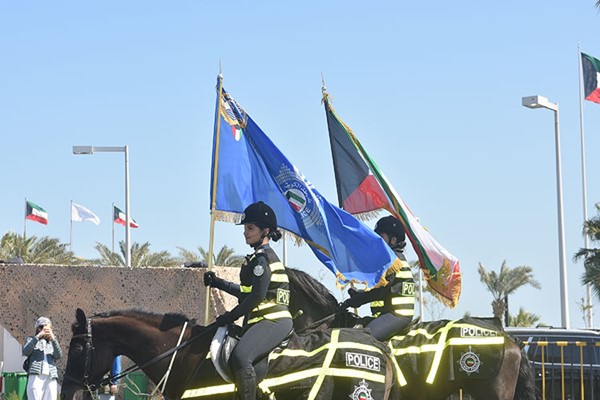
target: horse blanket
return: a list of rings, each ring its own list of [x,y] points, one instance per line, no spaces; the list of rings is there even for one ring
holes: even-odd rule
[[[422,379],[422,373],[426,373],[426,383],[433,384],[436,379],[447,380],[490,379],[496,376],[500,368],[504,354],[504,344],[507,337],[498,318],[465,318],[458,320],[441,320],[410,325],[406,333],[392,338],[390,342],[401,373],[400,383],[404,384],[411,379]]]

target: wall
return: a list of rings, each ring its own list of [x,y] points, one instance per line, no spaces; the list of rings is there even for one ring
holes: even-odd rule
[[[34,323],[39,316],[47,316],[52,320],[55,333],[61,343],[65,356],[59,363],[59,369],[65,370],[67,348],[71,335],[70,325],[74,322],[76,308],[82,308],[87,315],[114,310],[134,308],[157,313],[181,313],[196,319],[200,324],[204,324],[205,292],[203,277],[204,269],[176,268],[136,268],[84,266],[26,265],[8,265],[0,264],[0,323],[21,345],[27,336],[34,334]],[[237,301],[232,297],[213,290],[210,305],[210,320],[227,309],[231,309]],[[215,267],[215,271],[219,276],[232,281],[238,281],[239,269]],[[0,356],[12,359],[15,355],[6,355],[3,347]]]

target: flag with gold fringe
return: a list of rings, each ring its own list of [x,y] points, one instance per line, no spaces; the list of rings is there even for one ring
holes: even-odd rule
[[[323,89],[323,100],[325,107],[340,207],[351,213],[367,218],[373,217],[377,210],[387,210],[401,221],[426,277],[429,286],[440,300],[451,307],[456,307],[461,291],[461,277],[459,261],[435,240],[432,236],[417,220],[373,160],[367,153],[352,131],[336,114],[329,101],[328,95]]]

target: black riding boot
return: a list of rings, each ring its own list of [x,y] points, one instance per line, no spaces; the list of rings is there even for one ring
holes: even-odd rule
[[[256,400],[256,389],[257,385],[256,380],[256,375],[255,371],[253,367],[247,367],[236,371],[234,374],[235,383],[237,388],[239,400]]]

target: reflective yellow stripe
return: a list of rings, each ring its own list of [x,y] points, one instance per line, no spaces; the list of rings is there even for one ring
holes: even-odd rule
[[[281,262],[276,262],[269,265],[269,266],[271,270],[272,271],[286,270]]]
[[[374,301],[370,303],[370,306],[373,307],[383,307],[384,305],[384,301]]]
[[[504,337],[498,336],[499,337],[483,338],[453,338],[449,339],[448,344],[449,346],[456,345],[485,345],[504,344]]]
[[[404,278],[404,279],[408,278],[412,278],[414,277],[411,271],[404,271],[400,270],[396,275],[396,277],[400,278]]]
[[[279,377],[266,379],[257,385],[264,391],[269,391],[272,387],[285,385],[300,380],[317,376],[323,373],[327,376],[338,377],[343,377],[363,379],[379,383],[385,383],[385,375],[370,372],[361,370],[338,368],[326,368],[318,367],[311,369],[292,373]]]
[[[286,275],[274,274],[272,275],[271,276],[271,282],[284,283],[289,283],[288,276]]]
[[[264,319],[272,320],[284,318],[292,318],[291,314],[289,311],[285,310],[286,311],[281,311],[273,313],[268,314],[254,318],[251,319],[247,321],[247,324],[252,324],[260,321]]]
[[[262,303],[253,309],[253,311],[258,311],[273,307],[277,305],[275,302],[271,302],[267,303]]]
[[[400,384],[400,386],[404,386],[407,385],[407,382],[403,375],[399,366],[393,354],[394,350],[392,346],[391,341],[390,342],[389,340],[388,345],[391,351],[392,355],[391,359],[395,370],[396,372],[397,378]]]
[[[437,347],[432,364],[431,369],[428,376],[427,375],[426,383],[432,384],[435,378],[441,359],[443,352],[444,346],[448,332],[453,326],[454,322],[451,322],[442,329],[438,343],[436,347]]]
[[[252,289],[252,286],[240,286],[240,291],[243,293],[250,293]]]
[[[414,314],[414,310],[406,310],[400,309],[398,310],[394,310],[394,313],[403,316],[413,316]]]
[[[407,304],[414,304],[415,302],[415,297],[395,297],[393,298],[392,299],[392,305]]]
[[[284,349],[277,353],[272,353],[268,356],[270,361],[283,356],[288,357],[311,357],[322,351],[328,350],[332,347],[332,343],[328,343],[318,348],[311,351],[309,351],[298,349]],[[335,344],[335,348],[340,349],[353,349],[366,351],[378,353],[383,354],[381,350],[377,347],[365,344],[352,342],[339,342]]]
[[[336,351],[338,347],[334,345],[338,342],[340,330],[338,329],[334,329],[331,334],[331,338],[330,343],[334,346],[331,346],[326,355],[324,360],[323,365],[315,382],[308,396],[307,400],[314,400],[319,392],[321,386],[324,380],[326,375],[325,370],[329,369]]]
[[[201,388],[191,389],[186,390],[182,396],[181,399],[189,398],[193,398],[213,395],[218,394],[234,392],[235,386],[234,384],[223,384],[225,385],[220,385]]]
[[[393,337],[392,340],[396,340],[400,341],[404,340],[408,336],[412,336],[423,335],[428,339],[432,339],[438,334],[442,332],[446,328],[443,327],[432,333],[427,332],[426,330],[422,328],[416,329],[409,331],[406,335],[398,336]],[[476,325],[461,323],[457,323],[452,326],[452,328],[474,328],[479,330],[483,332],[488,332],[492,334],[497,334],[496,331],[476,326]]]

